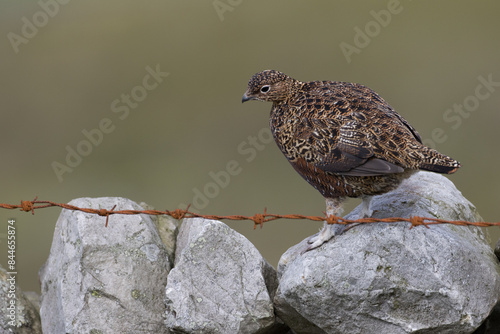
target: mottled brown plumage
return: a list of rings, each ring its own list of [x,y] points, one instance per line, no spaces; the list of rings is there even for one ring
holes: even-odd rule
[[[254,99],[273,102],[270,118],[270,126],[277,145],[297,172],[326,198],[328,214],[340,214],[341,200],[346,197],[362,197],[366,199],[364,215],[371,215],[369,204],[370,196],[381,194],[394,189],[406,178],[419,169],[442,173],[454,173],[460,166],[459,162],[424,145],[418,132],[384,100],[372,90],[360,84],[341,82],[323,81],[301,82],[275,70],[267,70],[256,74],[250,79],[247,90],[243,97],[242,102]],[[337,233],[335,231],[321,232],[318,240],[312,240],[313,249]]]

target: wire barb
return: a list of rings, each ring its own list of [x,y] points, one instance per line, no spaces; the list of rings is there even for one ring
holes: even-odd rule
[[[428,229],[430,228],[426,222],[425,223],[426,218],[424,217],[416,216],[412,216],[409,218],[411,225],[410,229],[411,229],[416,226],[423,225]]]
[[[33,216],[34,214],[34,204],[36,201],[38,197],[36,196],[33,201],[25,201],[21,200],[21,211],[30,212],[31,210]]]
[[[106,221],[105,226],[107,229],[109,219],[109,215],[113,213],[113,212],[116,207],[116,205],[114,205],[111,210],[101,209],[99,210],[98,215],[102,216],[106,216]]]
[[[252,219],[254,222],[254,230],[256,229],[257,225],[260,225],[261,230],[266,219],[267,212],[267,208],[264,208],[264,214],[262,214],[256,213],[252,218]]]
[[[327,225],[328,224],[336,224],[340,223],[340,219],[342,218],[332,215],[328,215],[326,218]]]
[[[182,220],[189,211],[188,211],[191,204],[189,204],[184,210],[180,209],[178,209],[171,211],[166,210],[171,217],[177,220]]]

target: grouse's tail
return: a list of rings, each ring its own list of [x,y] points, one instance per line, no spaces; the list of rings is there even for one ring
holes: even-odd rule
[[[440,153],[434,149],[424,146],[423,148],[425,152],[424,153],[425,158],[419,164],[419,168],[421,169],[439,173],[450,174],[456,172],[462,165],[457,161],[450,157]]]

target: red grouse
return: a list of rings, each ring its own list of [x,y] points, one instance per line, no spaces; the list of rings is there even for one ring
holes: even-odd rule
[[[401,182],[419,169],[448,174],[453,173],[461,166],[459,162],[431,148],[424,146],[420,136],[414,128],[374,91],[360,84],[344,82],[322,81],[301,82],[275,70],[266,70],[252,76],[248,84],[248,88],[242,98],[242,102],[253,100],[268,101],[273,103],[270,115],[270,126],[276,143],[295,170],[326,198],[327,214],[339,216],[342,212],[342,201],[347,197],[361,197],[363,201],[362,216],[367,217],[371,216],[370,203],[371,196],[386,193],[396,188]],[[308,250],[315,248],[344,231],[344,226],[335,227],[326,223],[318,235],[310,239]]]

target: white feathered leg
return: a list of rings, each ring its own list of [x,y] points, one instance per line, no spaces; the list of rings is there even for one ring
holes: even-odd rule
[[[362,195],[361,211],[357,219],[360,219],[372,217],[373,212],[374,212],[371,208],[371,201],[373,196]],[[346,225],[342,225],[343,229],[339,234],[340,234],[347,231],[356,226],[360,225],[360,223],[353,223]]]
[[[322,229],[319,234],[312,237],[308,240],[309,246],[303,251],[305,252],[318,247],[333,237],[342,233],[347,225],[333,224],[329,224],[325,221]],[[342,204],[344,198],[326,198],[326,212],[327,216],[333,215],[337,216],[341,215],[343,211]]]
[[[373,196],[369,196],[366,195],[362,196],[362,205],[360,214],[359,219],[364,218],[371,217],[373,213],[373,209],[372,211],[370,207],[371,201],[371,200]]]

